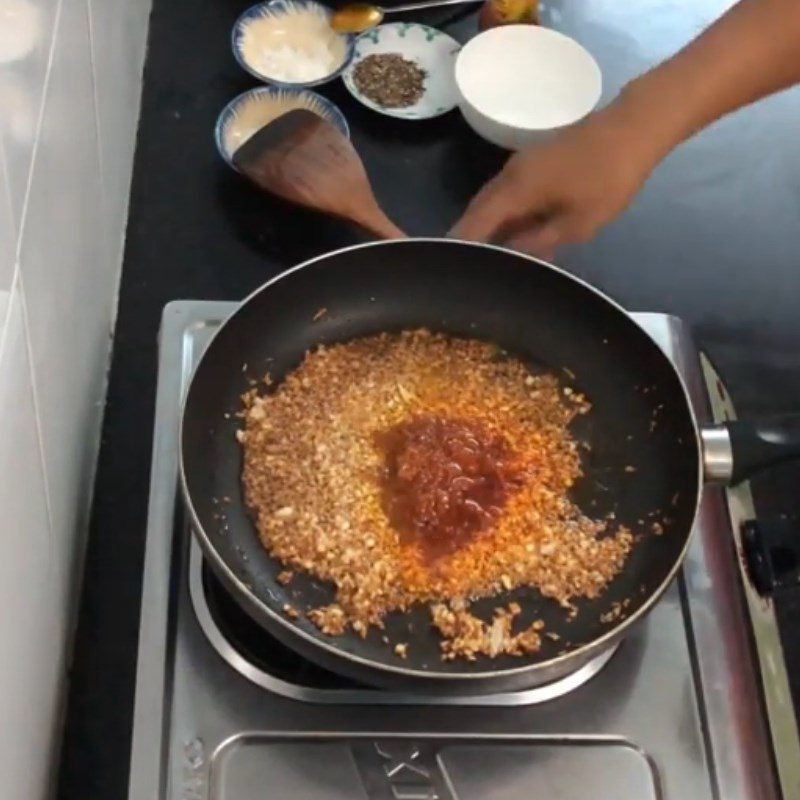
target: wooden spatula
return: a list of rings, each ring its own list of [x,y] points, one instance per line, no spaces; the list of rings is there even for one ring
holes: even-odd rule
[[[349,140],[332,124],[311,111],[298,108],[280,116],[263,127],[235,151],[232,158],[234,165],[261,188],[295,203],[354,222],[376,236],[387,239],[404,238],[405,234],[390,220],[378,205],[362,162]]]

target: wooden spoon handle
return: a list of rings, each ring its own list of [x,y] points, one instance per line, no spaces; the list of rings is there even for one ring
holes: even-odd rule
[[[350,217],[357,224],[380,239],[396,239],[407,238],[407,234],[391,221],[391,220],[374,200],[372,203],[360,205],[357,210],[353,210]]]

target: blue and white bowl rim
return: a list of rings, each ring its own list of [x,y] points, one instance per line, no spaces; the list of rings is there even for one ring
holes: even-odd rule
[[[258,79],[275,86],[290,88],[308,88],[328,82],[338,77],[352,61],[354,55],[356,36],[348,34],[337,34],[346,40],[346,54],[342,64],[329,74],[317,80],[308,82],[284,82],[261,74],[247,63],[241,52],[240,40],[246,23],[253,18],[267,16],[278,16],[311,9],[317,9],[330,19],[333,13],[331,9],[313,0],[268,0],[253,5],[240,14],[233,26],[231,33],[231,45],[234,58],[243,69]]]
[[[325,118],[333,124],[346,138],[350,139],[350,130],[346,118],[339,108],[331,101],[315,92],[301,88],[290,88],[266,86],[259,86],[246,91],[240,94],[227,103],[218,116],[214,130],[214,136],[216,147],[223,160],[235,169],[231,156],[225,148],[223,135],[226,128],[239,106],[252,98],[266,95],[290,97],[304,96],[317,102],[326,114]]]

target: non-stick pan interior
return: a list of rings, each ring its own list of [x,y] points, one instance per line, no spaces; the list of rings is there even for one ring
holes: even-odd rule
[[[694,514],[698,482],[697,438],[681,383],[661,350],[628,316],[587,287],[559,271],[505,251],[457,242],[410,240],[362,247],[331,254],[284,275],[252,296],[219,332],[202,359],[187,396],[182,431],[182,456],[185,484],[195,515],[216,555],[274,614],[263,614],[270,626],[296,627],[312,638],[376,664],[450,674],[501,671],[548,659],[598,639],[636,611],[667,579],[684,549]],[[327,638],[305,619],[289,622],[281,610],[287,602],[299,608],[326,604],[333,598],[330,589],[300,575],[285,589],[274,580],[282,568],[262,549],[243,504],[240,487],[241,451],[235,437],[242,394],[268,371],[276,381],[299,364],[308,348],[381,331],[397,331],[421,327],[489,340],[538,369],[550,369],[591,399],[594,409],[576,424],[575,434],[592,445],[584,460],[585,473],[573,495],[586,514],[597,518],[611,513],[641,537],[622,574],[599,601],[581,601],[576,619],[534,590],[523,590],[476,605],[490,615],[493,607],[514,598],[523,604],[525,621],[541,617],[557,639],[547,639],[539,656],[523,661],[510,657],[444,664],[439,657],[439,637],[431,629],[426,608],[390,618],[387,628],[391,642],[409,642],[408,658],[402,661],[375,633],[364,640],[355,635]],[[622,615],[609,621],[607,611],[627,600]]]

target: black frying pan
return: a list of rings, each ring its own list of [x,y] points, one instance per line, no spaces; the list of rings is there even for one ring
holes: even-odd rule
[[[700,433],[680,378],[662,351],[624,311],[594,289],[558,269],[522,255],[487,246],[443,240],[406,240],[356,247],[323,256],[282,274],[249,297],[220,329],[201,359],[185,400],[181,437],[181,477],[192,525],[210,566],[243,607],[269,632],[319,665],[362,681],[413,691],[458,692],[508,691],[547,683],[571,672],[616,643],[660,598],[679,568],[688,543],[705,471],[729,480],[732,472],[731,439],[736,447],[736,478],[763,463],[800,454],[800,438],[776,428],[766,437],[753,425]],[[365,640],[354,634],[326,638],[305,618],[291,622],[282,611],[285,602],[302,609],[331,602],[331,588],[299,575],[285,588],[275,580],[282,567],[264,552],[243,504],[240,482],[242,455],[235,436],[241,394],[249,388],[248,379],[270,372],[277,380],[298,365],[308,348],[381,331],[397,331],[419,327],[492,341],[534,368],[552,370],[591,399],[594,410],[575,424],[575,435],[592,443],[573,497],[587,514],[599,517],[613,511],[617,519],[643,534],[621,574],[599,600],[581,602],[579,615],[570,622],[564,610],[532,589],[518,590],[473,606],[491,616],[491,608],[515,599],[523,606],[525,623],[540,616],[558,641],[547,640],[538,656],[522,659],[509,657],[442,663],[437,633],[431,629],[427,607],[389,617],[386,626],[391,642],[409,642],[408,657],[403,661],[373,633]],[[601,616],[627,599],[625,617],[603,623]],[[652,519],[664,525],[663,536],[650,532]],[[312,321],[322,307],[328,312],[321,320]]]

